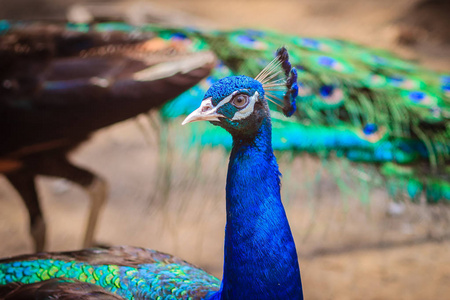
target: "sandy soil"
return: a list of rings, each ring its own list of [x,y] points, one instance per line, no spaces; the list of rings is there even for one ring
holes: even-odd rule
[[[448,208],[406,204],[404,213],[399,215],[388,214],[389,200],[383,188],[366,189],[366,181],[351,176],[347,166],[336,163],[324,164],[308,157],[290,158],[285,155],[278,158],[284,175],[282,193],[299,252],[306,299],[448,299],[450,294],[450,253],[449,228],[450,212]],[[157,135],[141,116],[138,121],[147,129],[144,135],[133,120],[100,131],[71,155],[71,160],[98,172],[110,182],[110,198],[101,218],[96,236],[99,243],[108,245],[125,244],[147,247],[175,254],[200,266],[220,277],[222,264],[223,231],[225,219],[224,195],[227,155],[222,149],[200,152],[196,147],[189,147],[185,132],[189,128],[172,125],[169,130],[172,152],[169,158],[172,181],[167,196],[158,180],[162,173],[157,162],[161,160]],[[432,46],[420,46],[414,49],[400,48],[392,43],[395,32],[392,21],[413,2],[409,0],[391,1],[365,1],[361,0],[331,1],[279,1],[277,5],[272,1],[207,1],[157,0],[158,5],[192,14],[199,19],[226,27],[257,25],[305,35],[322,35],[352,39],[369,45],[392,48],[407,56],[416,58],[430,66],[448,70],[450,66],[448,57]],[[79,187],[58,179],[39,177],[39,190],[48,227],[48,249],[54,251],[76,249],[80,247],[89,204],[87,196]],[[4,178],[0,178],[0,257],[28,253],[32,250],[27,228],[27,215],[19,197]],[[347,187],[337,187],[336,177],[344,179]]]

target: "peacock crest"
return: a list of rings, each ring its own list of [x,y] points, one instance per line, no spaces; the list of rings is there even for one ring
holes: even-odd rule
[[[295,100],[298,95],[297,70],[293,67],[289,61],[289,55],[286,48],[282,47],[277,50],[276,57],[254,78],[261,83],[265,92],[266,99],[270,101],[281,108],[286,116],[289,117],[295,112],[296,108]],[[285,87],[287,90],[283,97],[279,97],[279,92],[284,91]],[[284,74],[284,77],[278,78],[279,76]]]

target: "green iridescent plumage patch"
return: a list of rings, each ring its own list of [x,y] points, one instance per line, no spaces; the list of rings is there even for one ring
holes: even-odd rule
[[[159,262],[148,264],[142,264],[136,267],[132,267],[112,265],[93,265],[83,262],[46,259],[39,259],[28,261],[20,261],[0,264],[0,286],[12,282],[33,283],[54,278],[68,278],[98,285],[109,291],[128,299],[133,299],[137,296],[153,299],[201,299],[201,295],[208,295],[219,289],[220,281],[202,270],[187,264],[183,265],[173,263]]]

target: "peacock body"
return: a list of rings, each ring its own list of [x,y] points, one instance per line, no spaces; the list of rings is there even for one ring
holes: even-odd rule
[[[291,115],[295,110],[295,100],[297,96],[297,72],[289,62],[286,48],[280,48],[276,57],[255,79],[245,76],[231,76],[219,80],[208,89],[199,108],[186,117],[183,124],[195,121],[208,121],[227,130],[233,136],[233,146],[229,163],[226,188],[226,199],[227,221],[225,237],[224,272],[222,282],[203,271],[175,257],[154,251],[130,247],[118,247],[106,249],[90,249],[76,252],[60,253],[44,253],[7,259],[0,261],[0,292],[7,299],[16,299],[24,293],[29,297],[53,297],[58,294],[69,293],[71,288],[79,295],[80,288],[91,296],[96,284],[103,288],[105,297],[112,297],[111,292],[127,299],[303,299],[302,287],[296,249],[280,195],[280,174],[271,144],[271,125],[270,112],[266,98],[274,87],[285,92],[278,104],[283,107],[285,115]],[[282,80],[273,82],[271,74],[281,74]],[[69,281],[55,281],[55,278],[65,278]],[[273,73],[278,67],[282,73]],[[43,280],[43,285],[36,284]]]

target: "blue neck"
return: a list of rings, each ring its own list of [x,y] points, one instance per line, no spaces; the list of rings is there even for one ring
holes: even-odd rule
[[[227,220],[225,238],[225,248],[224,271],[221,289],[213,299],[303,299],[299,267],[295,245],[280,197],[280,174],[271,144],[271,124],[269,118],[265,118],[261,127],[253,138],[245,138],[233,137],[233,147],[229,162],[226,191],[226,200]]]

